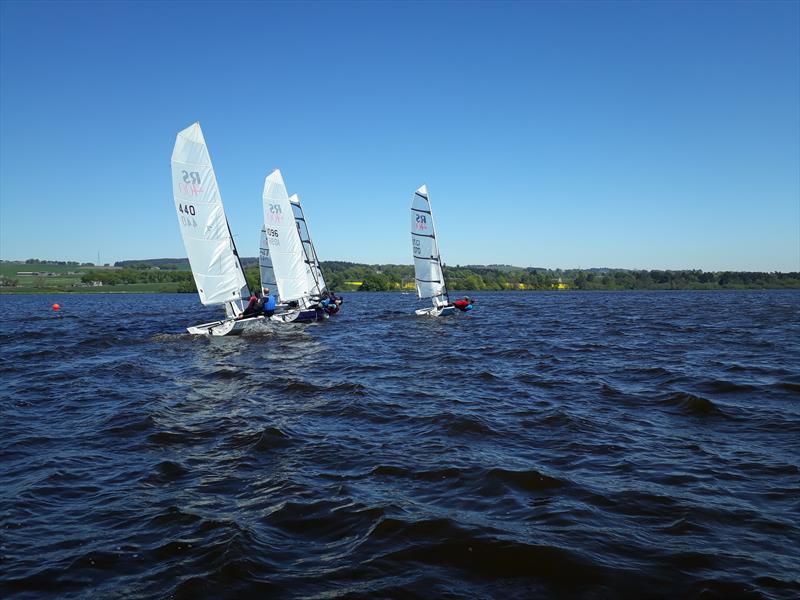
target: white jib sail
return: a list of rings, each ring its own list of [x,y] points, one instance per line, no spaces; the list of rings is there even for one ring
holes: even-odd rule
[[[265,228],[262,228],[260,237],[259,264],[260,276],[262,291],[268,288],[271,295],[277,295],[277,285],[268,242]]]
[[[327,288],[322,273],[321,267],[313,244],[300,200],[297,194],[293,194],[290,199],[298,231],[303,247],[307,267],[306,272],[310,287],[311,286],[312,294],[320,296],[325,292]]]
[[[263,195],[264,227],[275,278],[279,299],[284,302],[306,298],[312,294],[306,272],[305,256],[291,205],[281,173],[276,168],[265,180]]]
[[[200,299],[204,305],[225,304],[229,315],[235,303],[250,294],[225,214],[215,175],[204,138],[199,123],[195,123],[178,133],[171,160],[174,202],[182,236]],[[232,312],[242,312],[240,308]]]
[[[445,285],[441,261],[427,188],[424,184],[412,195],[411,214],[411,231],[416,287],[419,298],[431,298],[434,305],[443,304],[449,302]]]

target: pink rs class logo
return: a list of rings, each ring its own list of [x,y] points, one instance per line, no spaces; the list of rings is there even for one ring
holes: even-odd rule
[[[203,192],[200,175],[199,172],[189,172],[183,169],[182,174],[182,181],[178,183],[180,191],[183,195],[196,196]]]
[[[281,224],[283,217],[280,205],[274,204],[269,204],[269,222],[277,224]]]

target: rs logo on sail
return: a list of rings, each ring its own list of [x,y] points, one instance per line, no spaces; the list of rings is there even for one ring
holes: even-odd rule
[[[269,220],[273,223],[279,224],[282,223],[282,219],[283,217],[282,213],[281,206],[277,204],[269,204]]]
[[[191,183],[195,184],[200,185],[201,183],[199,172],[188,172],[185,170],[182,171],[183,176],[182,178],[185,184]]]
[[[201,180],[199,172],[189,172],[183,169],[182,174],[182,182],[179,182],[179,188],[181,193],[185,195],[191,195],[196,196],[203,192],[201,185]]]
[[[416,215],[416,220],[415,229],[420,230],[427,230],[427,225],[426,216],[424,215]]]

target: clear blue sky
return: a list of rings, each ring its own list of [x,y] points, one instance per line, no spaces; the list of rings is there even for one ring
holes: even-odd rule
[[[410,263],[409,209],[411,192],[424,182],[428,185],[447,264],[511,263],[519,266],[800,270],[800,3],[786,2],[367,3],[1,2],[0,259],[53,258],[102,262],[126,259],[185,256],[171,195],[170,158],[176,132],[199,119],[216,169],[228,217],[242,255],[256,256],[261,218],[260,198],[265,174],[280,167],[290,190],[301,195],[321,259]]]

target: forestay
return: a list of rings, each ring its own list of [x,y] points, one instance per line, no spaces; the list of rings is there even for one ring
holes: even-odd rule
[[[264,227],[280,302],[303,299],[311,294],[311,289],[306,272],[305,256],[291,205],[281,173],[276,169],[265,180],[263,195]]]
[[[174,202],[182,236],[200,299],[204,305],[226,304],[226,309],[232,308],[232,303],[249,295],[247,284],[225,214],[216,179],[207,148],[199,123],[195,123],[178,133],[171,160]]]
[[[419,298],[432,298],[434,305],[449,302],[445,285],[440,256],[427,188],[424,184],[413,194],[411,208],[411,232],[415,273],[416,288]]]
[[[304,252],[306,265],[306,274],[312,294],[320,296],[327,290],[326,285],[323,277],[321,267],[310,234],[304,212],[297,194],[293,194],[290,198],[290,201],[295,219],[299,236],[301,241]]]

